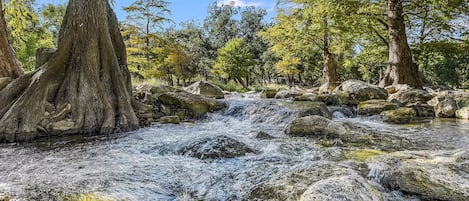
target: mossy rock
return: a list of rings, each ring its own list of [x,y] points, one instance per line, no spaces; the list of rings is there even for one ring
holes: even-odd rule
[[[360,150],[356,150],[352,151],[346,155],[347,157],[348,158],[359,161],[363,162],[372,157],[385,154],[387,153],[380,150],[370,149],[362,149]]]
[[[162,104],[180,109],[187,109],[189,113],[195,117],[199,117],[204,115],[209,112],[212,112],[226,108],[228,106],[225,104],[215,100],[186,92],[179,91],[181,92],[167,92],[160,95],[158,99]]]
[[[417,114],[415,110],[411,108],[399,108],[399,109],[381,112],[381,116],[384,122],[399,124],[401,124],[412,123],[413,121],[417,116]]]
[[[332,114],[327,107],[325,103],[321,102],[303,101],[295,101],[291,103],[286,103],[286,106],[292,110],[297,112],[298,113],[298,117],[303,117],[307,116],[316,115],[324,117],[330,119],[332,119]]]
[[[180,118],[177,116],[164,116],[166,117],[161,117],[159,120],[160,123],[165,124],[179,124],[180,122]]]
[[[261,98],[275,98],[276,95],[278,91],[275,89],[270,89],[266,88],[262,90],[261,94]]]
[[[370,100],[359,103],[358,108],[358,113],[361,115],[376,115],[381,113],[382,112],[386,111],[393,110],[397,109],[397,106],[394,104],[383,99],[377,99],[375,100]]]

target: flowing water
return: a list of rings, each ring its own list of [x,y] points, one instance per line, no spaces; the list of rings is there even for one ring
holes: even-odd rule
[[[306,167],[313,167],[319,163],[340,158],[341,148],[322,148],[314,143],[314,139],[298,138],[291,138],[282,133],[286,124],[294,118],[294,112],[272,100],[263,100],[256,98],[237,98],[226,99],[230,106],[226,111],[209,115],[206,119],[192,124],[186,123],[179,125],[158,125],[128,133],[104,137],[74,137],[43,139],[33,144],[12,144],[0,145],[0,197],[2,192],[15,200],[53,200],[65,194],[80,194],[92,192],[121,200],[244,200],[254,186],[280,175],[284,175]],[[353,119],[341,118],[335,120],[357,124],[363,124],[373,129],[392,134],[400,134],[416,141],[422,141],[422,149],[454,149],[466,146],[469,141],[469,126],[468,122],[440,121],[432,124],[406,127],[387,125],[373,118],[357,118]],[[216,137],[224,135],[237,140],[257,150],[257,153],[235,158],[208,160],[202,160],[179,154],[178,149],[200,139]],[[404,196],[399,192],[385,192],[386,200],[414,200],[417,198]],[[276,138],[269,140],[255,139],[256,133],[263,131]]]

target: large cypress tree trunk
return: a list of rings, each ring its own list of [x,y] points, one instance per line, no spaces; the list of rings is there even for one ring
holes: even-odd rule
[[[108,0],[70,0],[67,9],[60,32],[58,42],[58,51],[48,62],[35,71],[20,77],[0,92],[0,140],[13,141],[19,141],[28,140],[45,135],[86,133],[87,134],[104,134],[131,130],[139,127],[138,120],[132,106],[134,100],[131,94],[131,83],[127,63],[125,47],[118,26],[117,19],[109,4]]]
[[[385,76],[379,86],[385,86],[399,84],[407,84],[415,88],[422,88],[423,80],[421,75],[418,70],[418,66],[413,61],[411,51],[407,39],[403,14],[403,7],[402,0],[388,0],[388,10],[387,14],[389,21],[389,28],[388,32],[389,36],[389,64],[385,72]]]
[[[22,70],[16,57],[13,50],[8,42],[7,27],[4,16],[3,11],[2,5],[2,1],[0,0],[0,77],[9,77],[16,78],[23,74],[23,70]]]

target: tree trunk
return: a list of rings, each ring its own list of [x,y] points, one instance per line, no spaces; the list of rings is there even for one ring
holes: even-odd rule
[[[330,91],[337,87],[338,77],[336,68],[337,68],[335,63],[333,57],[332,53],[329,50],[329,37],[327,29],[327,25],[328,25],[327,19],[323,19],[326,26],[326,29],[323,40],[324,42],[322,55],[324,64],[323,73],[323,84],[320,88],[320,91],[325,92]]]
[[[131,96],[131,82],[127,64],[125,46],[118,27],[117,19],[109,4],[108,0],[70,0],[67,9],[59,35],[58,51],[48,62],[38,69],[17,79],[1,91],[0,102],[0,140],[13,141],[20,141],[29,140],[43,136],[61,134],[106,134],[116,132],[128,131],[139,127],[139,123],[133,108],[132,103],[135,107],[139,104]]]
[[[389,64],[386,70],[384,78],[380,81],[380,86],[384,87],[385,86],[399,84],[407,84],[415,88],[422,88],[423,80],[421,75],[418,70],[418,66],[413,61],[411,51],[407,41],[403,12],[402,0],[388,0],[388,9],[387,14],[389,21],[389,28],[388,32],[389,36]]]
[[[7,28],[6,22],[3,14],[2,1],[0,0],[0,56],[0,77],[9,77],[16,78],[23,74],[23,70],[22,70],[13,50],[8,41]]]

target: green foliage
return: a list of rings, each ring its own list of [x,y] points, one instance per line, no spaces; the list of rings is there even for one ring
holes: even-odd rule
[[[215,62],[213,72],[218,75],[224,78],[235,78],[240,79],[249,76],[250,74],[249,68],[256,64],[256,62],[253,58],[253,55],[243,39],[239,38],[234,38],[227,43],[223,48],[219,49],[217,58]]]

